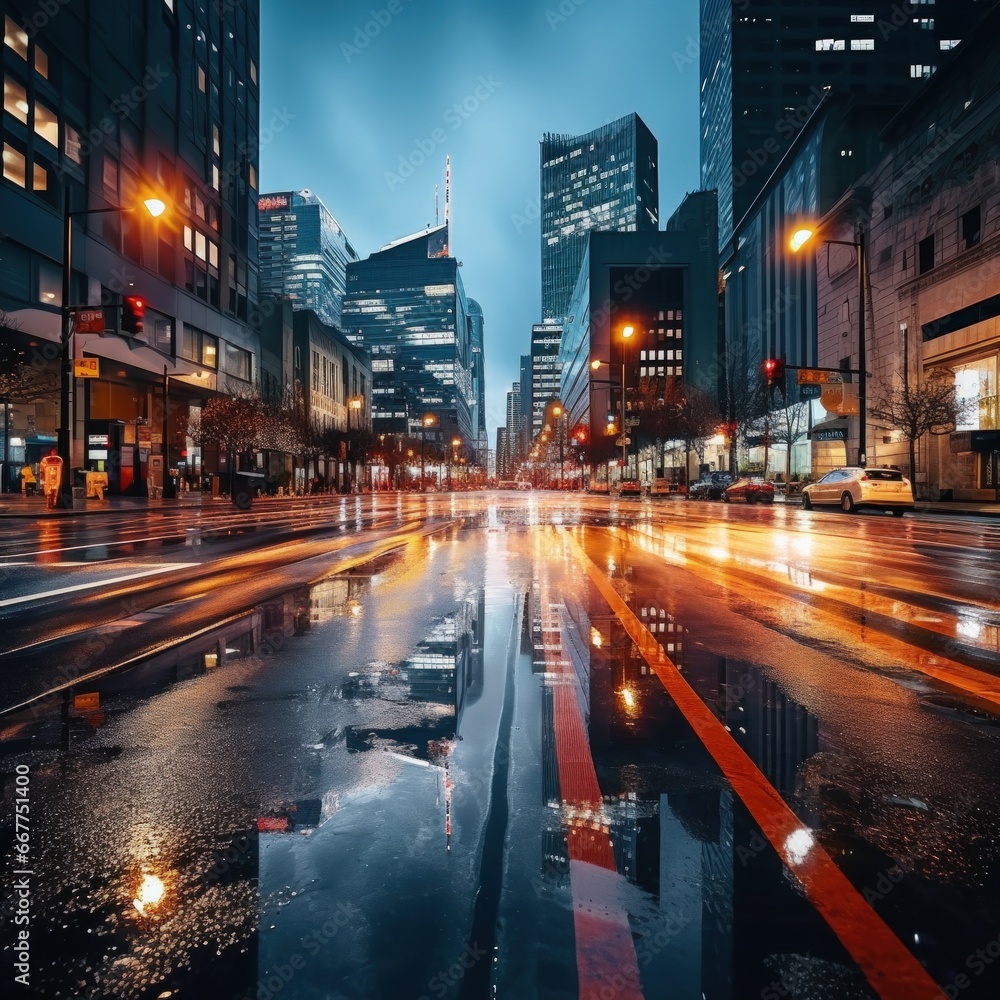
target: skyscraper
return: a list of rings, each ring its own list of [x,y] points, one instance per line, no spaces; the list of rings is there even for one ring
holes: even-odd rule
[[[347,264],[347,290],[343,307],[343,329],[348,338],[369,350],[372,358],[373,394],[372,416],[374,433],[423,433],[422,416],[432,412],[438,419],[436,434],[447,440],[457,432],[466,443],[479,441],[473,418],[476,397],[473,381],[474,363],[470,311],[456,258],[448,256],[448,224],[432,227],[389,244],[364,260]]]
[[[560,322],[566,315],[583,258],[589,230],[634,231],[656,231],[658,219],[657,141],[638,115],[633,113],[581,136],[546,133],[541,142],[541,216],[542,320]]]
[[[948,0],[947,4],[924,0],[873,0],[859,4],[851,0],[827,0],[813,5],[771,0],[702,0],[700,39],[701,106],[701,167],[702,189],[718,189],[720,241],[725,243],[827,88],[868,101],[901,106],[971,29],[988,6],[980,0]]]
[[[528,430],[531,438],[535,437],[541,431],[546,405],[550,399],[559,398],[562,366],[559,359],[560,345],[563,328],[560,324],[544,323],[532,325],[531,342],[531,408],[530,415],[522,408],[522,412],[531,419]]]
[[[346,289],[346,264],[359,260],[358,256],[337,222],[318,196],[308,189],[302,191],[264,194],[258,200],[260,266],[259,271],[260,295],[280,295],[292,298],[294,310],[310,309],[326,324],[340,328],[343,297]]]
[[[476,300],[468,299],[471,350],[472,362],[472,409],[471,418],[474,436],[474,440],[465,443],[468,451],[475,455],[476,464],[484,464],[489,445],[486,428],[485,405],[485,378],[484,317],[482,308]]]

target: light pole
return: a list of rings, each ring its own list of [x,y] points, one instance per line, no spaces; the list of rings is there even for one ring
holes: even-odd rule
[[[423,415],[421,423],[421,465],[420,492],[426,492],[425,473],[425,440],[427,428],[436,426],[438,422],[438,418],[435,414],[427,412]]]
[[[349,453],[353,472],[349,472],[349,487],[353,488],[354,479],[356,478],[356,466],[354,441],[351,437],[351,411],[355,411],[359,416],[357,423],[357,429],[361,430],[361,424],[360,413],[364,405],[364,397],[361,395],[353,395],[348,398],[347,403],[347,432],[349,440]],[[364,481],[364,471],[361,479]]]
[[[558,483],[558,487],[561,491],[564,486],[565,471],[564,464],[564,443],[561,423],[565,415],[565,411],[560,401],[555,401],[552,406],[551,410],[551,414],[555,421],[555,431],[559,445],[560,476]]]
[[[863,224],[859,221],[857,227],[857,241],[848,241],[822,238],[824,243],[829,244],[848,246],[855,248],[857,257],[858,291],[858,392],[859,417],[858,450],[858,466],[864,468],[867,462],[866,449],[866,410],[867,388],[866,353],[866,307],[867,255],[865,235]],[[790,243],[792,250],[796,252],[815,235],[815,230],[803,226],[793,234]]]
[[[452,438],[451,445],[452,450],[451,455],[451,462],[449,466],[449,491],[452,491],[452,470],[456,460],[456,453],[458,448],[461,447],[462,441],[460,437],[457,436]]]
[[[67,186],[64,192],[62,298],[61,305],[61,344],[60,423],[57,442],[62,464],[59,505],[64,508],[72,508],[72,475],[73,441],[75,413],[75,384],[72,343],[73,331],[73,309],[70,303],[71,289],[73,229],[71,220],[78,216],[115,213],[122,214],[134,211],[132,207],[111,207],[76,210],[71,210],[71,189]],[[167,206],[161,199],[149,198],[142,202],[150,215],[155,218],[163,214]]]

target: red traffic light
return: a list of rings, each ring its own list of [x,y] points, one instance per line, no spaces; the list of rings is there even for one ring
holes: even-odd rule
[[[782,359],[770,358],[764,362],[764,372],[769,386],[782,383],[785,376],[785,363]]]
[[[137,296],[128,296],[123,299],[122,306],[122,330],[133,335],[137,335],[143,333],[143,326],[145,307],[144,300]]]

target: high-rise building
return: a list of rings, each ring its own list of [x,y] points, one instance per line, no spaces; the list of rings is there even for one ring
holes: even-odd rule
[[[866,100],[902,105],[972,29],[988,5],[979,0],[949,0],[945,2],[874,0],[860,5],[851,0],[827,0],[813,5],[777,0],[702,0],[700,37],[701,109],[701,188],[718,190],[720,239],[724,244],[828,88]]]
[[[579,274],[589,230],[630,231],[656,231],[658,222],[657,141],[642,120],[634,113],[581,136],[546,133],[541,142],[541,220],[542,320],[560,322],[567,316],[571,296]]]
[[[504,466],[506,471],[514,468],[521,457],[518,452],[518,445],[520,438],[520,429],[523,423],[522,412],[522,400],[520,382],[514,382],[506,397],[506,432],[505,436],[506,450],[504,457]]]
[[[307,189],[302,191],[265,194],[258,199],[259,249],[260,256],[259,289],[261,295],[276,295],[292,299],[294,310],[311,310],[327,325],[340,327],[342,303],[346,287],[346,267],[360,259],[336,220],[316,194]]]
[[[551,323],[533,324],[531,335],[531,392],[530,435],[531,439],[538,435],[542,428],[546,406],[550,400],[559,397],[562,366],[559,359],[560,344],[563,328],[560,324]]]
[[[111,0],[98,4],[54,4],[47,15],[31,0],[4,0],[0,62],[4,79],[0,221],[3,231],[0,302],[12,340],[23,342],[33,366],[58,374],[63,354],[81,358],[89,377],[57,380],[59,398],[15,408],[13,434],[24,442],[10,460],[34,462],[59,439],[67,464],[107,473],[110,492],[141,492],[160,482],[165,466],[196,484],[202,471],[221,471],[186,432],[202,401],[214,391],[253,384],[257,355],[257,231],[259,67],[259,2],[215,5],[186,0],[155,4]],[[89,307],[86,328],[64,338],[70,307]],[[146,306],[141,322],[123,323],[123,302],[134,296]],[[166,203],[166,214],[155,220],[142,207],[152,195]],[[69,262],[64,259],[65,233],[71,233]]]
[[[475,299],[468,299],[471,350],[472,354],[472,409],[471,418],[474,436],[473,440],[465,443],[466,449],[475,459],[475,464],[480,465],[485,463],[485,455],[489,449],[489,442],[486,428],[485,405],[485,363],[484,340],[484,317],[481,305]]]
[[[371,353],[373,384],[372,416],[374,433],[424,433],[423,417],[429,413],[437,418],[433,434],[446,441],[458,433],[466,443],[479,440],[472,421],[476,397],[473,382],[472,324],[457,259],[448,255],[448,224],[432,227],[389,244],[364,260],[347,264],[347,289],[343,309],[343,329],[348,338],[366,348]]]

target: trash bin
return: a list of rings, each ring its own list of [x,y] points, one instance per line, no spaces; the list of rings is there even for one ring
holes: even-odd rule
[[[251,508],[253,498],[257,490],[262,484],[265,477],[263,473],[247,472],[236,472],[234,478],[232,502],[238,509],[247,510]]]
[[[77,510],[83,510],[86,506],[86,487],[74,486],[72,489],[72,509]]]

